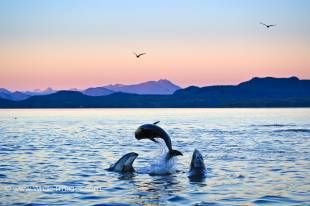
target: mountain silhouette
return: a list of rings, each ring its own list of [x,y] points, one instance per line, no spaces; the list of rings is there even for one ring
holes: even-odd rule
[[[161,80],[155,81],[149,81],[137,84],[129,85],[118,84],[105,86],[105,88],[116,92],[120,92],[136,94],[153,94],[166,95],[173,94],[176,90],[181,89],[180,87],[174,84],[168,80],[162,79]]]
[[[151,94],[166,95],[173,94],[177,90],[181,88],[168,80],[159,80],[157,81],[149,81],[131,85],[117,84],[98,87],[92,87],[81,91],[84,94],[90,96],[102,96],[109,95],[113,93],[120,92],[136,94]],[[51,88],[48,88],[44,90],[25,91],[21,92],[20,91],[12,92],[4,88],[0,88],[0,98],[17,101],[23,100],[28,98],[32,96],[45,95],[56,93],[58,91]],[[70,89],[70,91],[79,91],[78,89]]]
[[[82,91],[83,94],[90,96],[103,96],[108,95],[113,93],[115,92],[111,90],[104,87],[95,87],[93,88],[89,88],[85,90]]]
[[[3,108],[106,108],[138,108],[142,107],[149,108],[158,108],[165,107],[178,108],[195,107],[199,108],[210,107],[310,107],[310,80],[300,80],[296,77],[284,78],[275,78],[271,77],[261,78],[256,77],[248,81],[235,85],[198,87],[192,86],[184,89],[180,89],[169,95],[148,95],[132,94],[120,92],[113,93],[105,96],[89,96],[77,91],[60,91],[53,94],[42,96],[34,96],[22,101],[13,101],[0,99],[0,107]]]
[[[279,107],[304,106],[309,105],[310,95],[310,80],[300,80],[296,77],[284,78],[276,78],[270,77],[260,78],[256,77],[248,81],[243,82],[235,86],[234,85],[220,86],[210,86],[201,88],[192,86],[185,89],[176,91],[174,94],[181,99],[187,99],[188,102],[194,101],[187,104],[194,104],[197,106],[203,106],[207,105],[211,107]]]
[[[30,97],[29,95],[23,93],[18,91],[12,92],[9,91],[9,90],[2,88],[0,88],[0,98],[5,99],[16,101],[24,100]]]
[[[26,91],[21,93],[23,93],[30,96],[41,95],[46,95],[51,94],[56,92],[58,91],[53,89],[49,87],[44,90],[37,89],[33,91]]]

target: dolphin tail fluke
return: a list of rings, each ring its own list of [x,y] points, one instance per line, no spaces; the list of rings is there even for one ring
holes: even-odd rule
[[[167,155],[167,159],[169,159],[175,156],[177,156],[181,155],[182,156],[183,155],[180,151],[176,150],[173,150],[169,151]]]

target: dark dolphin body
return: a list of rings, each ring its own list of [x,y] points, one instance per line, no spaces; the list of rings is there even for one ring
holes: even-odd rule
[[[174,156],[183,155],[180,151],[172,149],[172,145],[171,140],[168,134],[160,127],[156,125],[158,122],[153,123],[155,124],[146,124],[139,126],[135,132],[135,138],[138,140],[145,139],[149,139],[155,142],[158,142],[154,139],[156,138],[160,138],[164,140],[167,147],[169,151],[167,155],[167,159],[169,159],[173,157]]]
[[[124,173],[133,172],[135,171],[132,165],[135,159],[137,158],[138,154],[134,152],[130,152],[132,153],[128,153],[123,156],[114,164],[108,169],[106,170],[112,171]]]
[[[191,162],[190,166],[189,175],[188,177],[193,180],[197,180],[205,178],[206,174],[206,168],[204,162],[203,157],[200,152],[196,149],[195,149],[193,153]]]

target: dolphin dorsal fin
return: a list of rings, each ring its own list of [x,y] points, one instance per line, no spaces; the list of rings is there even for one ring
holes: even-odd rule
[[[159,123],[161,121],[157,121],[153,123],[155,125]]]

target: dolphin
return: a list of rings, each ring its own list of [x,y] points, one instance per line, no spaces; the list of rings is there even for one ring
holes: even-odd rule
[[[196,149],[195,149],[193,153],[191,162],[190,166],[189,175],[188,177],[191,179],[202,179],[206,177],[206,168],[204,162],[203,157],[200,152]]]
[[[133,172],[135,171],[132,165],[135,159],[137,158],[138,154],[134,152],[130,152],[132,153],[128,153],[123,156],[114,164],[109,168],[106,170],[111,171],[112,171],[124,173]]]
[[[164,140],[167,147],[169,151],[168,150],[167,158],[168,160],[174,156],[183,155],[180,151],[172,149],[172,145],[171,140],[168,134],[160,127],[156,125],[156,124],[160,122],[158,121],[152,124],[145,124],[138,127],[135,132],[135,138],[138,140],[145,139],[149,139],[152,141],[157,143],[158,141],[155,140],[155,138],[160,138]]]

